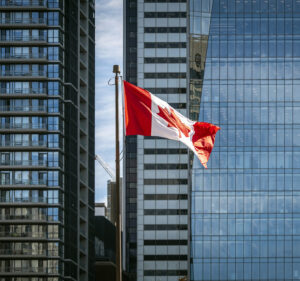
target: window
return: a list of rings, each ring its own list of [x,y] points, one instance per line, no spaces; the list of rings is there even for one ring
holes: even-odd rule
[[[48,125],[47,123],[48,130],[59,130],[59,117],[48,117]]]
[[[187,215],[188,213],[189,212],[185,209],[145,209],[144,211],[144,215],[177,215]]]
[[[187,276],[187,271],[185,270],[144,270],[144,276]],[[147,0],[150,1],[152,0]],[[168,0],[170,1],[172,0]]]
[[[156,178],[158,179],[144,179],[144,185],[181,185],[181,184],[183,185],[188,183],[187,179],[160,179]]]
[[[186,58],[179,58],[181,57],[175,58],[168,57],[164,58],[158,57],[153,58],[149,58],[145,57],[144,59],[144,63],[150,64],[155,63],[186,63]]]
[[[186,88],[147,88],[148,91],[154,94],[172,94],[176,93],[181,94],[186,94]]]
[[[51,43],[59,43],[60,41],[60,35],[59,30],[54,29],[54,30],[49,29],[48,32],[48,42]]]
[[[158,261],[173,260],[177,260],[186,261],[187,259],[187,255],[144,255],[144,260],[153,261]]]
[[[48,77],[51,78],[58,78],[60,73],[59,65],[57,64],[48,64]]]
[[[144,48],[186,48],[186,42],[145,42],[144,44]],[[158,57],[157,59],[159,59]]]
[[[154,78],[158,79],[165,78],[172,78],[170,79],[179,78],[186,78],[186,73],[175,73],[169,72],[171,73],[144,73],[144,76],[145,80],[147,78]]]
[[[48,25],[53,25],[51,26],[59,25],[59,12],[48,12]]]
[[[188,194],[144,194],[144,200],[186,200],[188,198],[187,195]]]
[[[144,154],[187,154],[188,152],[188,150],[183,148],[181,149],[144,149]]]
[[[186,164],[144,164],[144,169],[147,170],[159,170],[176,169],[174,170],[183,169],[187,169],[188,167],[188,165]]]
[[[144,225],[144,230],[157,230],[155,231],[164,230],[187,230],[188,228],[188,226],[186,225],[169,224],[165,225],[156,224],[154,225]]]
[[[186,33],[186,27],[145,27],[144,29],[144,33]]]
[[[188,241],[186,240],[174,240],[170,239],[164,240],[146,240],[145,238],[144,243],[144,245],[171,245],[169,246],[178,245],[187,245],[188,243]]]
[[[145,18],[185,18],[186,16],[186,12],[145,12],[144,15]]]

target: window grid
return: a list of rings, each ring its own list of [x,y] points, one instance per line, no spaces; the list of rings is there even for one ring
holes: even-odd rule
[[[300,20],[299,16],[300,4],[296,1],[230,1],[202,1],[202,5],[191,5],[191,33],[197,34],[200,39],[209,29],[209,36],[201,101],[199,120],[214,123],[221,126],[221,130],[216,139],[215,147],[208,165],[209,173],[200,169],[198,163],[194,162],[193,175],[191,230],[192,234],[192,249],[191,280],[298,280],[300,270],[299,255],[300,251],[299,167],[299,85],[299,50]],[[211,19],[210,14],[209,3],[212,3]]]

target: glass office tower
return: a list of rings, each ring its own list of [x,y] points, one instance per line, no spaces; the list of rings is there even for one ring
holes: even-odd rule
[[[192,177],[191,206],[191,280],[300,280],[300,123],[300,0],[276,0],[212,0],[190,0],[190,53],[201,53],[201,45],[194,45],[195,51],[191,42],[196,38],[203,40],[207,34],[208,39],[203,81],[199,91],[201,100],[199,120],[213,123],[222,127],[218,133],[214,150],[206,170],[201,168],[198,161],[194,161]],[[194,57],[190,61],[190,68],[193,69]]]
[[[54,0],[0,0],[0,181],[0,281],[44,281],[73,280],[93,280],[93,268],[94,238],[92,225],[94,196],[94,1]]]

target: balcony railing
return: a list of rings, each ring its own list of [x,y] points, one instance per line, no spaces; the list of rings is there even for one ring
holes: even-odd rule
[[[3,166],[47,166],[47,161],[40,160],[3,160],[5,161],[0,160],[0,165]]]
[[[22,215],[12,215],[0,214],[0,220],[25,220],[48,221],[59,221],[58,218],[58,216],[54,216],[48,215],[48,216],[43,214],[33,215],[28,214]]]
[[[0,166],[32,166],[51,167],[59,167],[59,161],[55,161],[39,160],[3,160],[5,161],[0,160]]]
[[[18,198],[1,198],[0,196],[0,203],[41,203],[54,204],[58,204],[58,198],[54,198],[40,197],[36,197]]]
[[[45,141],[19,141],[21,142],[15,141],[0,141],[0,147],[20,147],[24,146],[25,147],[32,146],[47,147],[48,143]]]
[[[46,187],[47,183],[47,180],[37,180],[25,179],[23,180],[3,180],[1,181],[1,185],[45,185]]]
[[[12,36],[4,36],[0,37],[0,41],[3,42],[37,42],[56,43],[62,43],[63,41],[62,42],[63,37],[62,36],[58,37],[50,37],[48,41],[48,39],[47,36],[29,36],[16,35]]]
[[[0,6],[7,6],[11,7],[15,6],[18,7],[23,6],[44,7],[55,8],[59,8],[59,4],[58,1],[52,0],[0,0]]]
[[[41,147],[58,148],[59,148],[60,144],[61,143],[55,142],[49,142],[49,143],[46,141],[1,141],[0,139],[0,147],[25,147],[32,146],[37,147],[35,146]]]
[[[45,36],[26,36],[18,35],[12,36],[14,35],[9,36],[10,35],[6,36],[2,36],[0,39],[0,41],[4,42],[7,41],[47,41],[47,37]]]
[[[5,273],[19,273],[17,272],[24,273],[40,273],[47,274],[45,273],[58,274],[59,272],[59,267],[51,267],[47,266],[43,267],[23,267],[25,266],[19,267],[10,267],[0,266],[0,272]]]
[[[0,232],[0,238],[24,238],[37,238],[54,239],[58,239],[59,237],[59,236],[58,232],[35,232],[37,231],[31,232],[27,231],[25,232],[21,232],[11,231],[7,232],[3,231],[4,232]]]
[[[8,106],[0,106],[0,112],[7,111],[12,112],[10,111],[17,112],[27,112],[36,111],[34,112],[43,111],[47,111],[47,107],[46,105],[32,106],[21,106],[12,105]]]
[[[0,249],[0,255],[34,255],[51,256],[59,256],[58,251],[59,250],[43,250],[25,249]]]
[[[45,6],[47,5],[47,1],[45,0],[0,0],[0,6]]]
[[[47,88],[36,89],[30,88],[17,89],[15,88],[9,89],[11,88],[0,88],[0,94],[47,94]]]
[[[18,124],[14,123],[16,124],[0,124],[0,129],[45,129],[45,130],[47,129],[47,125],[45,124]]]
[[[35,18],[30,18],[24,19],[26,18],[20,19],[15,19],[4,18],[0,19],[0,24],[47,24],[47,19],[45,18],[40,18],[34,19]]]
[[[0,77],[15,76],[28,76],[32,77],[34,76],[43,77],[47,77],[47,72],[45,71],[16,71],[12,70],[10,71],[3,71],[0,73]]]
[[[0,54],[0,59],[47,59],[47,55],[45,54],[33,54],[25,53],[23,54]],[[58,59],[59,58],[55,59],[58,60]]]

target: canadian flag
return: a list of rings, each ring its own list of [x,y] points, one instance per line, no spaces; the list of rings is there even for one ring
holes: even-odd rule
[[[213,148],[216,134],[220,128],[212,124],[203,122],[196,122],[189,119],[184,116],[171,107],[170,105],[149,92],[126,81],[123,81],[124,89],[125,124],[126,132],[126,136],[132,135],[155,136],[180,141],[189,147],[197,156],[204,167],[207,168],[207,163]]]

